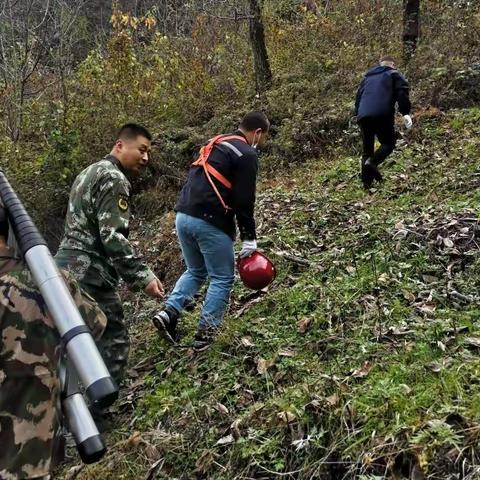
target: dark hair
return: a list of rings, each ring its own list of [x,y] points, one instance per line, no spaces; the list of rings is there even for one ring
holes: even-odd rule
[[[254,131],[260,128],[264,132],[269,131],[270,123],[266,115],[263,112],[253,111],[246,114],[243,118],[240,124],[240,128],[241,128],[247,131]]]
[[[380,63],[385,62],[390,62],[395,64],[396,62],[394,57],[387,55],[380,57]]]
[[[138,136],[142,136],[146,138],[150,141],[152,140],[152,136],[150,132],[144,127],[140,125],[132,123],[129,123],[122,126],[118,132],[117,139],[121,139],[128,140],[136,139]]]

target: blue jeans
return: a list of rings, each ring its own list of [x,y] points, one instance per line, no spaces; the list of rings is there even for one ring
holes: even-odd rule
[[[203,306],[199,324],[199,328],[211,327],[216,328],[220,325],[228,305],[231,291],[234,280],[234,243],[230,236],[211,224],[199,218],[194,217],[178,212],[176,218],[176,229],[187,270],[183,274],[176,283],[173,291],[165,304],[181,312],[186,302],[193,299],[194,295],[198,292],[208,277],[210,281]]]

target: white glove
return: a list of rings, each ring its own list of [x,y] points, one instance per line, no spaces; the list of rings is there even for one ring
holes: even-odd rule
[[[244,258],[248,257],[254,253],[257,249],[257,244],[256,240],[244,240],[242,244],[242,248],[239,255],[240,258]]]
[[[406,128],[407,129],[411,129],[413,125],[413,123],[412,119],[410,115],[404,115],[404,124]]]

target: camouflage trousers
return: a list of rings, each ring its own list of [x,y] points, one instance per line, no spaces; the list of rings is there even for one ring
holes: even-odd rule
[[[21,364],[18,360],[12,367],[18,370],[18,374],[3,381],[0,390],[0,480],[36,479],[49,480],[49,475],[40,475],[50,470],[56,424],[55,415],[55,406],[59,394],[58,385],[54,389],[54,384],[58,382],[55,365],[42,364],[32,364],[30,373],[28,364],[20,369]],[[48,355],[44,354],[42,358],[46,359]]]
[[[80,287],[92,296],[107,317],[107,324],[103,334],[97,344],[101,354],[110,373],[119,386],[123,381],[128,360],[129,347],[130,343],[127,328],[125,324],[124,315],[122,304],[119,294],[115,290],[109,289],[103,289],[93,285],[84,283],[80,281]]]

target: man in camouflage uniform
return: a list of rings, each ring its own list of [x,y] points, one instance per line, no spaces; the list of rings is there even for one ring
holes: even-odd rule
[[[110,373],[119,385],[122,381],[128,357],[129,343],[128,333],[125,325],[122,305],[117,289],[121,277],[133,291],[142,290],[152,297],[163,298],[163,286],[154,274],[134,251],[128,240],[130,212],[131,184],[127,176],[138,176],[146,167],[151,146],[151,135],[145,128],[135,124],[127,124],[120,129],[117,140],[110,154],[101,160],[89,166],[78,175],[71,190],[66,220],[64,237],[55,258],[59,266],[71,271],[84,289],[96,300],[108,318],[106,330],[99,343],[99,347]]]
[[[42,296],[35,284],[29,270],[14,256],[5,243],[7,225],[4,210],[0,208],[0,427],[0,480],[35,479],[49,479],[54,437],[57,426],[56,412],[60,391],[57,371],[60,353],[60,338]],[[82,316],[97,339],[106,326],[106,317],[93,300],[82,292],[74,279],[67,272],[62,272],[74,300]]]

